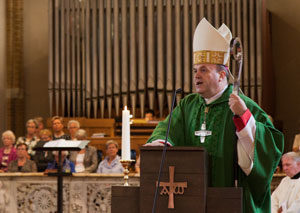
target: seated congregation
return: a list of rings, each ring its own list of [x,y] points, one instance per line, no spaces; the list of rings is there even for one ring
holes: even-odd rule
[[[58,163],[58,153],[55,151],[43,151],[36,149],[44,146],[48,141],[61,139],[70,140],[88,140],[88,135],[86,130],[80,128],[80,122],[76,120],[69,120],[67,124],[67,134],[64,128],[63,118],[55,115],[51,120],[51,124],[52,130],[44,128],[43,122],[41,118],[33,119],[29,119],[26,123],[26,135],[16,138],[15,134],[10,129],[2,133],[2,137],[3,147],[0,148],[0,172],[42,172],[46,173],[51,172],[56,172]],[[123,168],[120,162],[120,152],[118,142],[109,139],[105,141],[105,151],[99,150],[95,146],[89,145],[79,151],[66,151],[62,152],[62,166],[63,172],[82,173],[91,173],[114,174],[123,173]]]

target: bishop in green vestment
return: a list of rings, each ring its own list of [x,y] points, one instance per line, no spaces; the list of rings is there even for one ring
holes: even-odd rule
[[[256,103],[246,96],[234,94],[232,85],[228,83],[229,75],[229,71],[227,67],[229,57],[223,49],[231,38],[226,32],[230,32],[228,28],[223,25],[217,30],[209,24],[206,20],[202,20],[197,27],[194,38],[194,63],[193,68],[196,93],[187,96],[181,100],[173,112],[168,141],[171,146],[200,146],[205,147],[208,153],[210,166],[209,170],[211,179],[209,182],[212,187],[234,187],[234,173],[233,169],[234,161],[234,152],[235,146],[237,146],[239,170],[238,175],[239,184],[243,189],[243,212],[247,213],[249,212],[266,213],[270,212],[271,207],[270,198],[270,185],[273,174],[279,162],[283,149],[283,136],[281,132],[276,130],[266,114]],[[168,122],[168,116],[164,121],[160,122],[147,142],[154,145],[160,144],[165,138]],[[209,38],[219,39],[217,33],[223,36],[225,42],[215,42],[209,43]],[[204,43],[196,41],[197,33],[201,34],[200,38],[207,38]],[[212,52],[219,48],[221,51]],[[215,58],[210,57],[213,54]]]

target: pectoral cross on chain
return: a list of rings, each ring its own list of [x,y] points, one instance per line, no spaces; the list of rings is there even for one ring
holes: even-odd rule
[[[200,136],[200,142],[203,143],[205,142],[205,137],[208,136],[212,135],[212,131],[206,130],[206,116],[208,112],[209,108],[207,107],[206,106],[205,111],[204,120],[201,126],[201,130],[197,131],[195,131],[195,135],[198,136]]]

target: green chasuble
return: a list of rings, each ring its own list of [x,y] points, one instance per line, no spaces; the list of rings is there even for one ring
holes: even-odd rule
[[[191,94],[182,99],[173,112],[168,141],[174,146],[201,146],[205,147],[209,156],[210,187],[234,187],[234,173],[233,169],[234,161],[234,148],[237,142],[236,129],[233,120],[233,114],[229,107],[228,103],[229,97],[232,92],[232,85],[229,85],[220,98],[210,104],[206,105],[204,99],[198,94]],[[267,213],[271,211],[270,190],[270,185],[273,174],[280,160],[283,149],[283,137],[282,133],[274,128],[266,113],[253,101],[240,93],[240,96],[245,102],[255,119],[256,123],[255,144],[253,166],[251,173],[247,176],[239,167],[239,184],[243,189],[244,204],[243,208],[243,212],[250,212]],[[160,122],[149,139],[148,143],[155,140],[160,139],[164,140],[168,123],[168,116],[164,121]],[[211,135],[205,137],[205,143],[200,143],[200,137],[195,135],[195,131],[200,130],[205,117],[204,114],[206,106],[209,108],[206,118],[206,130],[212,131]]]

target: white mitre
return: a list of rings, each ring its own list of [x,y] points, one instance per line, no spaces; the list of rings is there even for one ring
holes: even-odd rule
[[[230,57],[230,44],[232,37],[231,32],[228,27],[224,24],[217,30],[204,18],[203,18],[198,25],[195,31],[193,41],[193,64],[217,64],[224,65],[229,67]]]

